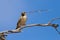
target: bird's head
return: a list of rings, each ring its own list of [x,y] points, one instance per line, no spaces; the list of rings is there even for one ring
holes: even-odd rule
[[[26,12],[22,12],[22,14],[20,15],[25,16]]]

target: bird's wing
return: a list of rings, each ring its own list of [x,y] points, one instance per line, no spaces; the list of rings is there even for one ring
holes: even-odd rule
[[[16,29],[20,27],[20,24],[21,20],[22,19],[18,20],[17,24]]]

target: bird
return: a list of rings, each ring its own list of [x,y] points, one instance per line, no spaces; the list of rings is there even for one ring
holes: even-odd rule
[[[22,12],[20,17],[17,23],[16,29],[21,28],[21,26],[25,26],[27,18],[26,13],[27,12]]]

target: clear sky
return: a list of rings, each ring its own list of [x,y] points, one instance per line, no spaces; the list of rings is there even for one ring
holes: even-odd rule
[[[16,25],[21,13],[21,12],[25,11],[28,12],[34,10],[40,10],[38,9],[43,10],[50,10],[48,12],[44,12],[38,13],[39,12],[33,13],[28,14],[27,12],[28,19],[26,23],[27,24],[40,23],[49,23],[47,22],[53,18],[60,17],[60,1],[58,0],[0,0],[0,31],[11,30],[16,28]],[[56,32],[54,28],[50,27],[36,27],[38,26],[34,27],[28,28],[23,29],[21,33],[19,33],[9,34],[6,38],[6,40],[60,40],[60,35]],[[55,23],[60,24],[60,21],[58,20],[57,20],[52,23]]]

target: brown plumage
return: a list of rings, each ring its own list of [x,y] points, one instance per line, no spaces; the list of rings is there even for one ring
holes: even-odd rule
[[[16,29],[20,28],[20,27],[25,25],[27,19],[25,11],[24,13],[23,11],[19,20],[18,20]]]

